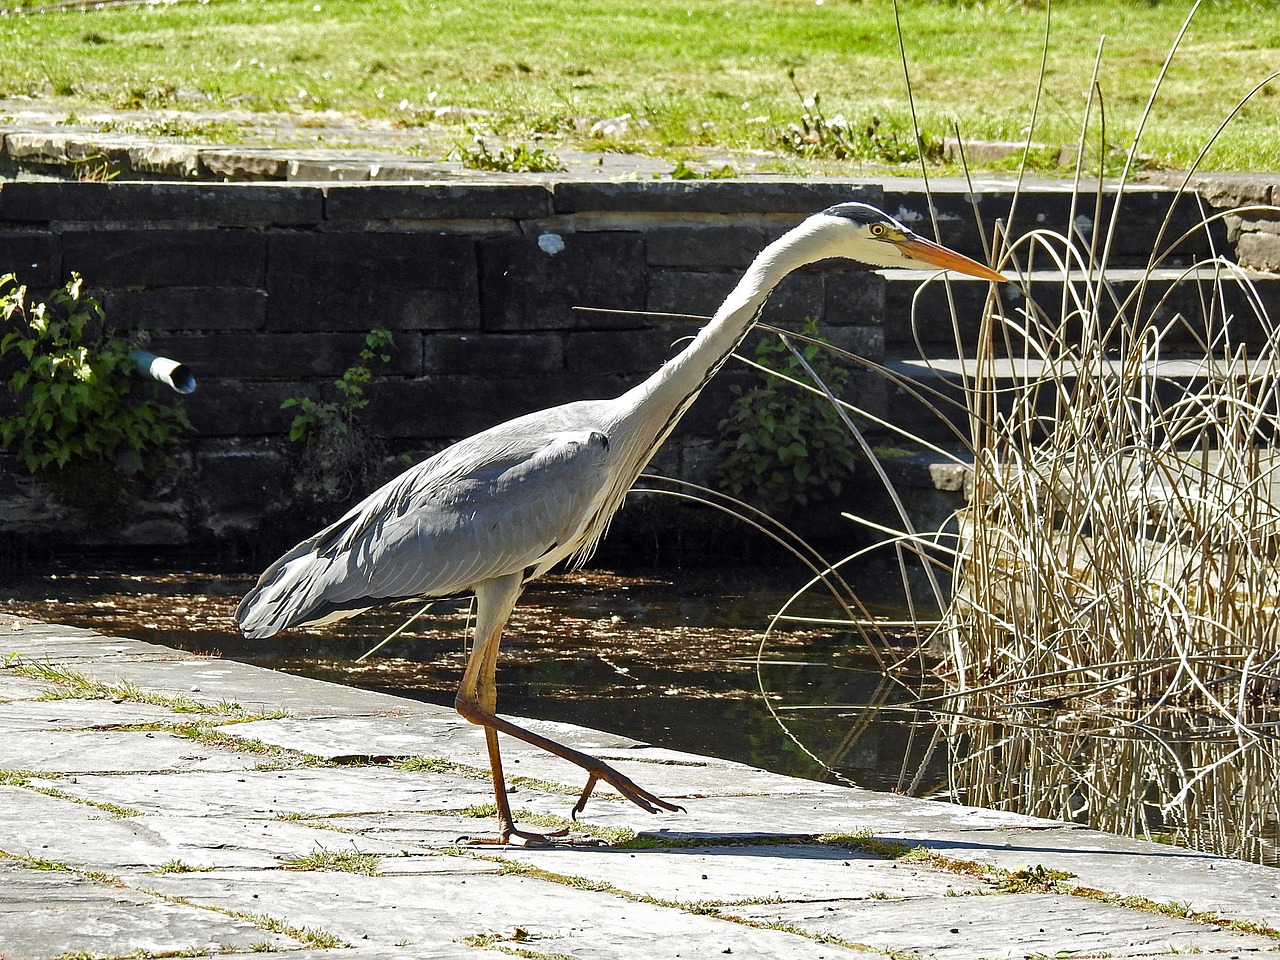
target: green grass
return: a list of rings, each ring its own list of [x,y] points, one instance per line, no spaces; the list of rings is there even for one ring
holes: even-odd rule
[[[547,153],[591,147],[590,122],[629,113],[634,122],[609,148],[681,159],[709,148],[770,151],[781,169],[857,170],[864,161],[793,157],[777,145],[803,112],[787,72],[794,69],[801,93],[820,92],[824,116],[842,115],[858,130],[878,119],[877,139],[909,137],[910,123],[892,9],[888,0],[733,0],[654,0],[638,6],[597,0],[472,0],[466,4],[376,0],[279,0],[259,3],[212,2],[13,16],[0,20],[0,96],[32,97],[76,111],[95,106],[140,111],[162,107],[286,112],[302,127],[320,110],[411,127],[437,124],[441,105],[489,111],[482,119],[452,120],[454,143],[467,143],[478,125],[517,143],[541,139]],[[903,0],[901,16],[923,134],[934,140],[950,133],[954,121],[970,139],[1021,138],[1031,112],[1044,32],[1044,12],[1037,3]],[[1108,35],[1101,77],[1110,145],[1125,147],[1190,1],[1060,0],[1054,7],[1048,80],[1036,140],[1074,144],[1100,36]],[[1280,24],[1270,0],[1206,0],[1175,60],[1141,149],[1154,163],[1185,167],[1240,98],[1280,62]],[[1246,107],[1205,163],[1208,168],[1280,169],[1280,140],[1273,134],[1280,84],[1274,83]],[[175,135],[214,129],[187,122]]]
[[[377,855],[360,853],[354,850],[335,850],[319,849],[308,854],[293,857],[281,858],[285,870],[306,871],[329,871],[357,873],[369,876],[376,876],[381,857]]]

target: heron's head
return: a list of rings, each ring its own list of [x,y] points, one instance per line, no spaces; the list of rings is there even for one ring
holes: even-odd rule
[[[816,216],[824,219],[824,227],[837,234],[840,255],[872,266],[920,269],[930,267],[949,270],[997,282],[1008,282],[1004,276],[977,261],[918,235],[897,220],[875,207],[860,202],[847,202],[830,207]]]

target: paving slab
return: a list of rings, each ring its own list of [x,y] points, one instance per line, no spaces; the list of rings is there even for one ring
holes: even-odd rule
[[[650,816],[603,788],[583,813],[584,825],[637,830],[654,848],[461,846],[458,838],[492,835],[491,791],[481,733],[448,709],[46,625],[0,620],[0,651],[59,650],[69,656],[62,664],[103,683],[130,683],[162,698],[201,697],[292,710],[281,718],[234,724],[213,713],[196,716],[225,732],[285,748],[278,757],[133,726],[191,717],[128,699],[31,700],[44,686],[0,668],[0,771],[22,772],[0,781],[0,959],[49,960],[80,951],[97,957],[204,950],[244,956],[269,944],[294,956],[379,960],[389,957],[546,956],[617,958],[726,955],[814,958],[875,954],[967,958],[1069,953],[1145,957],[1190,952],[1280,958],[1280,872],[1255,865],[1108,835],[1055,821],[794,779],[563,724],[528,721],[538,731],[615,763],[638,781],[682,803],[688,811]],[[1007,893],[980,875],[980,864],[1011,869],[1035,864],[1072,873],[1077,884],[1119,896],[1180,903],[1260,925],[1251,935],[1071,894],[1064,883],[1049,893]],[[517,816],[534,827],[569,813],[583,776],[578,769],[519,743],[504,741]],[[975,868],[968,873],[931,862],[886,859],[815,840],[821,834],[861,834],[927,848]],[[386,757],[444,757],[461,765],[409,771]],[[372,854],[357,865],[373,874],[297,868],[342,865],[343,853]],[[323,931],[350,947],[318,949],[302,930]]]
[[[175,904],[141,892],[87,880],[64,871],[40,870],[0,860],[0,955],[7,960],[44,960],[52,957],[75,956],[177,955],[180,951],[219,953],[224,950],[287,950],[301,945],[294,939],[271,932],[252,922],[192,906]]]
[[[4,731],[3,764],[4,768],[28,771],[48,771],[71,774],[113,772],[152,772],[210,770],[249,770],[261,764],[263,759],[260,755],[236,751],[161,731],[126,731],[106,729],[102,730]]]
[[[91,700],[63,698],[48,700],[22,700],[6,703],[0,698],[0,733],[7,734],[20,731],[37,731],[104,728],[114,726],[192,722],[191,714],[181,714],[166,707],[134,701]]]
[[[759,922],[782,922],[901,955],[951,960],[980,960],[984,958],[1020,958],[1056,954],[1068,943],[1070,953],[1085,956],[1146,956],[1153,953],[1270,953],[1277,943],[1271,939],[1065,896],[1045,894],[1018,894],[900,901],[886,900],[813,902],[724,908],[724,913]]]
[[[461,813],[454,815],[398,811],[391,813],[362,813],[319,818],[313,821],[316,825],[362,837],[374,838],[405,849],[419,849],[444,850],[456,847],[462,838],[482,838],[492,836],[497,830],[490,816],[471,816]],[[381,869],[389,871],[401,869],[385,861]],[[562,807],[560,811],[539,810],[540,813],[562,813],[568,808]]]
[[[711,844],[701,848],[629,850],[604,847],[573,849],[514,849],[503,852],[502,859],[663,899],[690,902],[710,901],[732,903],[764,899],[796,900],[931,897],[986,893],[990,885],[962,875],[942,876],[935,870],[891,862],[871,855],[816,845],[735,846]]]
[[[23,677],[0,674],[0,702],[9,702],[23,700],[37,700],[49,694],[49,684]]]
[[[300,822],[226,818],[211,821],[192,817],[104,817],[94,808],[10,788],[0,795],[0,802],[26,809],[0,818],[0,849],[16,856],[56,861],[82,871],[145,873],[162,869],[166,864],[189,869],[231,868],[244,869],[277,869],[288,860],[323,852],[347,852],[404,858],[406,844],[341,832]],[[468,864],[449,857],[449,868],[460,873]],[[472,866],[479,873],[497,868],[478,862]],[[423,873],[437,868],[418,863],[415,869]]]
[[[701,958],[732,954],[763,958],[820,958],[837,956],[832,947],[793,933],[749,926],[651,903],[633,901],[612,893],[569,887],[522,875],[377,877],[319,872],[268,875],[224,874],[184,874],[156,878],[155,887],[166,894],[231,911],[253,910],[253,896],[300,923],[332,933],[347,942],[367,940],[373,944],[415,943],[429,930],[435,940],[457,941],[490,935],[503,939],[505,946],[527,949],[537,954],[597,960],[629,960],[633,958]]]
[[[462,810],[494,799],[488,782],[434,773],[413,773],[382,767],[271,770],[205,771],[175,774],[149,773],[133,776],[109,775],[79,775],[72,779],[35,781],[82,800],[114,803],[154,815],[251,818],[339,816],[370,812],[418,812],[434,810]]]
[[[488,759],[482,730],[459,717],[453,709],[435,706],[432,711],[401,717],[285,718],[244,723],[235,729],[238,734],[324,758],[436,756],[487,771]],[[527,729],[609,762],[626,775],[664,797],[679,798],[721,792],[740,794],[784,792],[819,795],[843,792],[844,788],[775,774],[745,765],[653,746],[626,737],[558,722],[513,718]],[[503,756],[509,775],[535,778],[559,783],[577,792],[585,782],[585,774],[574,765],[520,741],[507,738],[503,740]],[[615,793],[607,784],[597,786],[600,796]]]
[[[20,618],[1,618],[0,623],[0,653],[15,654],[31,664],[55,663],[80,672],[91,663],[95,680],[110,685],[134,684],[141,690],[211,704],[234,701],[246,709],[265,713],[280,710],[303,716],[319,711],[333,715],[387,712],[410,713],[433,706],[374,692],[283,674],[224,659],[204,657],[145,642],[100,636],[88,630],[40,624]]]

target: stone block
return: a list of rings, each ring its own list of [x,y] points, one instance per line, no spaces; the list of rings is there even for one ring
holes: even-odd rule
[[[695,319],[691,322],[703,323],[712,316],[717,308],[740,278],[739,274],[726,271],[702,271],[678,269],[655,269],[650,276],[649,309],[657,312],[683,314]]]
[[[1250,230],[1241,233],[1237,246],[1237,254],[1240,264],[1253,269],[1275,273],[1280,271],[1280,234],[1266,230]]]
[[[690,223],[676,226],[661,226],[652,228],[646,232],[646,250],[650,266],[692,269],[745,269],[775,235],[761,227],[721,223],[711,224]]]
[[[275,435],[287,435],[295,410],[281,410],[280,405],[286,398],[319,393],[314,385],[290,381],[253,382],[234,379],[207,378],[200,381],[197,391],[184,399],[184,404],[197,435],[206,439],[228,437],[252,438]]]
[[[276,331],[364,330],[382,326],[393,330],[477,330],[480,324],[480,303],[474,242],[470,237],[417,233],[324,233],[282,232],[271,235],[269,243],[268,328]]]
[[[843,270],[830,273],[826,276],[824,315],[824,322],[833,325],[851,325],[859,327],[878,326],[884,324],[887,281],[883,275],[867,270]]]
[[[356,186],[336,186],[329,188],[326,195],[325,216],[330,221],[513,219],[535,219],[551,215],[551,193],[546,186],[538,184],[519,185],[503,184],[430,182],[417,184],[372,184]]]
[[[557,375],[565,370],[565,347],[561,334],[470,334],[429,334],[424,337],[422,368],[427,375],[476,376],[510,379],[540,375]]]
[[[1007,222],[1012,202],[1012,194],[1003,190],[969,193],[934,191],[931,205],[920,191],[905,190],[886,190],[883,209],[914,231],[976,259],[985,259],[983,235],[989,239],[997,220]],[[1069,207],[1069,195],[1065,193],[1051,193],[1037,199],[1036,210],[1049,209],[1053,212],[1044,219],[1024,228],[1039,227],[1065,229]],[[935,216],[937,221],[936,232],[933,223]]]
[[[265,325],[267,297],[264,290],[236,287],[175,287],[140,290],[107,290],[98,295],[111,325],[120,329],[141,329],[163,331],[261,330]]]
[[[653,271],[650,283],[649,308],[654,311],[687,314],[703,317],[711,316],[742,276],[736,272],[710,272],[662,269]],[[806,317],[823,319],[825,307],[824,276],[820,271],[804,270],[790,275],[779,284],[764,307],[761,320],[795,330]]]
[[[212,148],[200,150],[199,159],[202,173],[212,178],[230,181],[283,181],[287,179],[290,154],[284,151],[258,150],[239,148]]]
[[[620,331],[582,331],[569,334],[567,352],[567,369],[572,374],[595,375],[617,375],[629,378],[637,382],[655,370],[679,350],[679,341],[698,332],[698,323],[688,324],[665,324],[661,327]]]
[[[827,182],[769,180],[752,178],[748,180],[650,181],[586,181],[556,184],[554,188],[554,208],[557,213],[624,211],[699,213],[814,213],[834,204],[854,200],[878,204],[882,191],[878,185],[854,182]]]
[[[233,449],[215,449],[197,453],[196,460],[200,500],[199,521],[208,533],[219,536],[236,529],[253,528],[260,520],[265,506],[279,499],[284,486],[285,458],[274,450],[246,449],[238,446]]]
[[[18,229],[0,229],[0,274],[15,273],[19,282],[30,285],[34,289],[50,289],[58,285],[61,274],[61,244],[58,236],[50,232]]]
[[[155,336],[150,343],[151,351],[178,359],[190,368],[196,377],[285,379],[290,380],[335,378],[359,360],[359,352],[364,346],[364,334],[343,332],[293,333],[270,333],[223,331],[211,333],[187,333]],[[385,364],[375,361],[368,365],[375,375],[414,375],[421,371],[422,353],[416,333],[401,332],[397,344],[388,351],[391,359]]]
[[[186,221],[204,225],[303,225],[321,221],[323,196],[319,188],[285,187],[268,184],[224,184],[122,181],[105,182],[45,181],[16,181],[0,185],[0,219],[11,221],[167,222]]]
[[[1033,199],[1025,197],[1014,208],[1012,191],[986,190],[973,192],[933,191],[932,204],[939,226],[935,237],[929,203],[915,190],[886,191],[884,209],[917,232],[984,262],[997,220],[1005,224],[1006,235],[1014,241],[1037,229],[1071,237],[1078,249],[1087,251],[1089,244],[1095,242],[1100,256],[1118,200],[1115,190],[1104,191],[1099,205],[1097,195],[1084,189],[1075,199],[1068,184],[1058,189],[1038,190]],[[1113,234],[1107,263],[1112,267],[1145,265],[1157,250],[1163,253],[1186,232],[1190,234],[1172,252],[1176,262],[1186,263],[1225,241],[1226,229],[1219,222],[1199,230],[1193,229],[1204,220],[1201,206],[1193,193],[1179,196],[1169,188],[1131,185],[1120,198],[1120,226]],[[1160,233],[1167,216],[1170,222]]]
[[[287,179],[292,182],[367,182],[370,178],[370,162],[357,159],[344,159],[301,158],[288,161]]]
[[[437,159],[391,156],[372,162],[370,169],[370,179],[375,182],[393,183],[437,181],[456,175],[461,168],[461,164]]]
[[[621,393],[625,385],[615,378],[601,377],[535,377],[516,379],[431,377],[380,384],[377,392],[370,395],[370,405],[365,411],[370,423],[377,424],[379,434],[389,438],[428,441],[450,441],[468,436],[515,417],[572,400],[610,397]]]
[[[755,383],[760,374],[731,359],[723,369],[710,380],[674,430],[671,440],[679,444],[684,444],[718,438],[720,434],[720,424],[729,414],[736,397],[732,388],[736,386],[745,390]]]
[[[91,285],[105,287],[262,287],[266,247],[264,235],[253,231],[226,229],[107,230],[63,232],[63,276],[78,271]]]
[[[1265,174],[1238,174],[1215,172],[1196,176],[1192,184],[1197,193],[1209,204],[1220,209],[1252,204],[1267,204],[1272,202],[1273,191],[1280,187],[1280,177],[1275,177],[1274,182]]]
[[[882,326],[836,326],[824,325],[819,332],[820,338],[838,348],[872,361],[883,359],[885,352],[885,333]],[[853,368],[854,364],[846,358],[833,354],[833,362],[841,366]]]
[[[199,149],[190,145],[159,142],[147,142],[126,147],[125,152],[131,173],[164,176],[187,180],[196,178],[200,175]]]
[[[892,354],[917,355],[916,343],[937,345],[944,356],[955,357],[957,340],[966,345],[976,345],[983,311],[990,285],[986,281],[952,275],[948,284],[934,278],[937,271],[890,271],[887,277],[884,327],[887,347]],[[1025,297],[1011,285],[1003,285],[999,292],[1006,315],[1017,316],[1016,311],[1025,305]],[[927,286],[917,294],[917,290],[927,281]],[[1037,299],[1043,296],[1041,291],[1036,292]]]
[[[96,141],[82,134],[37,131],[31,132],[21,131],[4,134],[4,147],[6,154],[13,159],[26,163],[60,165],[87,160],[101,155],[103,149]]]
[[[1144,265],[1159,255],[1162,265],[1185,264],[1226,250],[1226,226],[1220,220],[1206,224],[1204,220],[1215,212],[1190,191],[1177,196],[1175,191],[1160,189],[1127,189],[1120,202],[1118,226],[1113,235],[1111,265],[1116,263],[1116,258],[1123,258],[1137,265]],[[1104,207],[1106,217],[1110,218],[1115,203],[1106,203]]]
[[[598,307],[623,310],[646,309],[645,243],[640,233],[603,231],[584,233],[545,233],[535,236],[506,236],[480,241],[480,281],[485,291],[483,316],[486,330],[535,330],[634,326],[635,317],[579,312],[574,307]]]

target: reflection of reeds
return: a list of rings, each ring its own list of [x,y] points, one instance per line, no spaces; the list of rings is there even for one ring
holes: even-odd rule
[[[924,361],[959,385],[972,465],[970,501],[950,539],[915,533],[900,502],[903,530],[892,531],[895,550],[914,552],[928,571],[945,566],[951,585],[940,621],[924,630],[946,692],[914,704],[935,711],[953,752],[949,793],[964,802],[1083,822],[1120,833],[1166,836],[1200,847],[1275,863],[1280,781],[1280,449],[1280,333],[1248,275],[1214,247],[1219,212],[1172,236],[1172,207],[1145,266],[1120,280],[1112,252],[1127,223],[1128,167],[1117,184],[1086,186],[1082,169],[1100,98],[1091,97],[1084,122],[1068,232],[1010,230],[998,258],[1027,295],[1025,308],[1007,313],[990,297],[976,342],[964,335],[951,298],[957,356]],[[895,384],[948,419],[951,397],[896,375]]]

